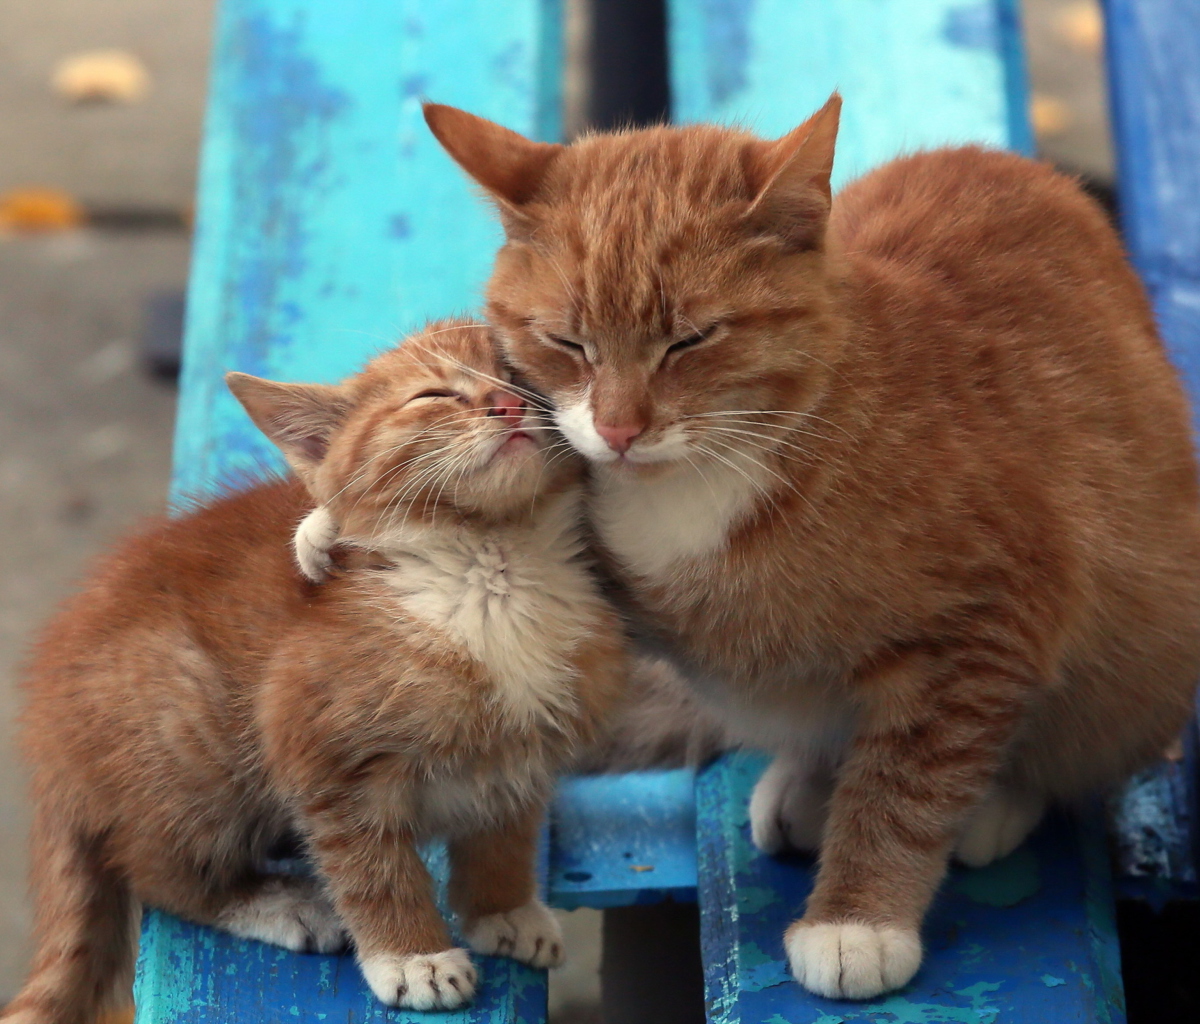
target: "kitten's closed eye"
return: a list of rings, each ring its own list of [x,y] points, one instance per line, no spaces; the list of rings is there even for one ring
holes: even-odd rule
[[[408,400],[411,402],[422,399],[437,398],[451,398],[460,401],[467,401],[466,397],[455,392],[445,389],[430,389],[417,394]]]

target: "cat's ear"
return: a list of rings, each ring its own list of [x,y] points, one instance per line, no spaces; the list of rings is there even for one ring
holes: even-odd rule
[[[747,214],[747,222],[755,232],[779,236],[792,248],[799,251],[822,249],[831,203],[831,176],[842,101],[836,91],[821,109],[801,125],[778,140],[757,144],[746,167],[756,195]]]
[[[353,404],[348,389],[339,386],[275,382],[239,372],[228,372],[225,378],[227,385],[257,426],[280,450],[289,464],[303,482],[308,483],[313,472],[326,455],[332,435],[345,420]]]
[[[532,141],[500,125],[453,107],[425,102],[423,109],[426,122],[433,134],[454,160],[478,183],[485,188],[498,207],[506,233],[513,239],[527,238],[535,227],[526,205],[537,194],[552,162],[565,149],[562,145]]]

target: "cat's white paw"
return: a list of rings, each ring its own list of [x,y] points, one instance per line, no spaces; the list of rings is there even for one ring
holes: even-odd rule
[[[959,837],[954,852],[955,859],[969,867],[982,867],[1014,851],[1038,824],[1045,810],[1045,801],[1039,797],[1003,789],[995,790],[975,809]]]
[[[313,583],[321,583],[327,578],[333,562],[329,552],[334,545],[340,532],[338,524],[324,506],[319,506],[307,515],[298,526],[293,537],[293,547],[296,560],[303,575]]]
[[[539,968],[559,967],[565,960],[563,939],[559,923],[550,910],[538,901],[532,901],[511,911],[484,916],[469,924],[465,930],[465,936],[471,948],[481,954],[509,957]]]
[[[757,848],[766,854],[774,854],[790,849],[813,852],[819,849],[832,789],[831,785],[814,776],[810,770],[789,760],[778,758],[767,767],[753,790],[749,807],[752,840]]]
[[[330,902],[314,880],[306,878],[281,877],[268,880],[252,898],[232,905],[223,912],[218,921],[219,926],[234,935],[306,953],[333,953],[343,951],[348,943],[347,933]]]
[[[406,955],[390,953],[375,954],[360,959],[360,969],[371,990],[380,1001],[388,1005],[422,1011],[457,1009],[474,998],[477,982],[477,972],[466,949],[454,948],[435,953]]]
[[[918,933],[910,928],[878,927],[856,923],[807,923],[802,920],[792,924],[786,933],[784,943],[792,973],[798,982],[807,989],[826,998],[849,999],[868,999],[902,987],[914,976],[922,961],[922,948]]]

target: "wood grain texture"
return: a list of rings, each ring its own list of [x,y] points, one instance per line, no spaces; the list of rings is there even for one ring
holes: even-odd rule
[[[1105,0],[1109,81],[1122,225],[1130,254],[1151,295],[1165,343],[1188,388],[1195,414],[1200,412],[1200,82],[1200,5],[1193,0]],[[1197,760],[1197,725],[1194,719],[1185,738],[1183,763],[1165,763],[1136,777],[1114,807],[1123,890],[1163,898],[1166,892],[1145,887],[1146,879],[1175,894],[1195,896],[1200,850],[1200,764]]]
[[[977,142],[1032,153],[1032,138],[1026,113],[1027,97],[1016,0],[668,0],[673,120],[738,122],[769,136],[783,135],[819,107],[836,87],[845,99],[834,174],[835,187],[902,152],[951,143]]]
[[[739,754],[723,759],[700,774],[697,790],[700,907],[708,1016],[713,1024],[839,1024],[872,1021],[1031,1024],[1082,1022],[1117,1024],[1125,1020],[1109,874],[1102,833],[1094,816],[1082,824],[1054,818],[1012,856],[980,870],[953,869],[923,928],[927,959],[914,980],[900,992],[864,1003],[825,1000],[806,992],[791,979],[782,950],[782,933],[807,898],[814,869],[810,860],[773,858],[759,854],[750,843],[747,807],[749,794],[766,761]]]

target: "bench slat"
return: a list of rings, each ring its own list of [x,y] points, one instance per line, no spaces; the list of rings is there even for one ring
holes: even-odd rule
[[[894,1020],[1032,1024],[1102,1021],[1111,1024],[1125,1020],[1109,870],[1098,813],[1078,824],[1054,818],[1015,854],[982,870],[953,869],[924,926],[927,960],[912,983],[900,992],[864,1004],[826,1000],[806,992],[791,979],[782,950],[782,934],[809,894],[813,871],[809,860],[760,856],[751,843],[747,807],[750,792],[766,761],[757,756],[739,755],[724,759],[701,773],[697,789],[698,819],[710,825],[699,830],[701,926],[709,1020],[717,1024],[765,1024]]]
[[[904,151],[973,141],[1032,153],[1033,143],[1026,113],[1027,97],[1016,0],[759,0],[753,3],[668,0],[672,120],[736,122],[769,136],[782,135],[823,104],[835,86],[845,99],[835,162],[835,187]]]
[[[1193,0],[1105,0],[1109,80],[1121,215],[1129,252],[1151,295],[1165,343],[1188,388],[1195,416],[1200,416],[1200,202],[1200,6]],[[1197,763],[1197,725],[1194,719],[1185,738],[1183,762],[1159,765],[1138,777],[1119,801],[1115,817],[1123,888],[1131,894],[1155,894],[1154,884],[1168,886],[1156,895],[1195,896],[1200,845],[1200,808],[1196,805],[1200,768]]]
[[[696,820],[694,790],[695,772],[688,770],[562,779],[551,815],[549,897],[551,904],[566,910],[582,906],[601,908],[656,902],[669,897],[690,903],[696,900],[697,869],[695,845]]]
[[[494,217],[425,128],[419,105],[424,95],[465,107],[535,137],[554,140],[560,132],[562,0],[439,0],[436,6],[411,0],[223,0],[219,10],[199,185],[198,213],[175,449],[174,498],[200,494],[280,466],[279,456],[252,426],[221,381],[229,368],[292,380],[335,380],[360,367],[367,358],[428,318],[475,309],[500,236]],[[387,1012],[371,998],[351,958],[305,957],[239,940],[150,911],[145,916],[137,984],[137,1021],[416,1020],[424,1015]],[[502,960],[482,959],[485,984],[480,1000],[469,1011],[430,1019],[513,1024],[545,1020],[545,974]]]
[[[557,136],[561,63],[561,0],[441,0],[435,5],[404,0],[225,0],[220,9],[199,186],[198,217],[175,453],[175,495],[204,494],[220,482],[281,465],[276,452],[254,428],[221,381],[229,369],[294,380],[334,380],[360,368],[366,359],[427,319],[475,309],[501,235],[495,218],[424,126],[419,103],[426,96],[465,107],[532,136]]]

